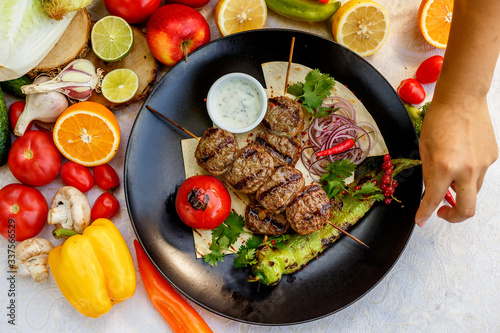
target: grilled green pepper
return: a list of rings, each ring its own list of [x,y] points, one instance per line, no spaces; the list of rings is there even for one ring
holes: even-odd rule
[[[319,22],[327,20],[332,17],[341,5],[341,1],[335,1],[331,0],[326,4],[321,3],[317,0],[266,0],[267,7],[277,13],[286,17],[297,20],[302,21]]]
[[[340,232],[332,226],[327,224],[322,228],[315,232],[306,235],[294,234],[287,240],[286,246],[279,249],[269,245],[260,247],[256,253],[257,263],[252,266],[252,276],[247,279],[251,282],[258,281],[266,285],[275,285],[280,281],[283,274],[290,274],[300,269],[324,250],[340,237]],[[350,195],[346,195],[342,197],[342,201],[332,205],[332,214],[331,223],[345,230],[354,225],[373,205],[376,200],[368,198],[362,200],[354,198]],[[400,159],[396,159],[392,161],[394,168],[393,176],[406,169],[420,164],[420,160]],[[377,180],[380,182],[384,172],[377,170],[373,171],[351,183],[348,187],[352,190],[355,186],[359,186],[366,182]]]

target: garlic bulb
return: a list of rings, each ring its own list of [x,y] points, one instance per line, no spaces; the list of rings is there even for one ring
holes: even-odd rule
[[[39,83],[34,82],[33,84],[21,86],[21,90],[26,94],[41,93],[51,91],[57,91],[73,99],[76,99],[82,101],[87,100],[91,95],[93,90],[99,86],[100,80],[98,73],[92,63],[85,59],[76,59],[69,64],[55,77],[47,82]]]
[[[64,94],[57,91],[49,91],[49,92],[30,94],[26,96],[26,105],[18,120],[13,133],[18,136],[23,136],[27,128],[31,121],[36,120],[51,123],[56,121],[59,116],[68,106],[68,101]],[[50,81],[48,76],[40,76],[34,80],[34,84]]]

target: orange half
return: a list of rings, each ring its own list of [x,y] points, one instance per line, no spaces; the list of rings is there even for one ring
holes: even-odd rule
[[[114,156],[118,149],[120,141],[120,128],[115,116],[109,109],[98,103],[87,101],[75,104],[66,109],[59,117],[54,125],[53,136],[54,142],[57,147],[63,156],[76,163],[86,166],[97,166],[109,162]]]
[[[449,36],[452,18],[454,0],[422,0],[418,13],[418,26],[425,40],[435,47],[444,49],[446,48]]]

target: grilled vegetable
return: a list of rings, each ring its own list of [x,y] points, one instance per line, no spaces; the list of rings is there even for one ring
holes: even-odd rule
[[[257,263],[252,266],[252,271],[253,275],[248,280],[254,282],[258,281],[267,285],[275,285],[280,281],[283,274],[290,274],[300,269],[339,238],[341,234],[337,229],[330,225],[327,225],[315,232],[307,235],[294,234],[290,236],[285,247],[278,249],[269,244],[258,249],[256,255],[257,259]],[[342,201],[338,200],[332,205],[331,216],[331,223],[345,230],[354,225],[372,206],[376,200],[369,197],[362,199],[355,198],[350,195],[346,195],[342,197]],[[374,170],[373,171],[351,183],[348,187],[351,189],[373,180],[381,181],[384,171]],[[393,160],[394,171],[393,176],[403,170],[420,164],[420,160],[398,159]]]

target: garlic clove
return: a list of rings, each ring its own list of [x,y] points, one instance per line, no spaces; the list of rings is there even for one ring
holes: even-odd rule
[[[69,64],[55,77],[53,79],[46,82],[38,83],[22,86],[21,89],[25,94],[41,93],[51,91],[57,91],[66,95],[71,98],[83,101],[87,99],[91,96],[92,92],[100,84],[100,79],[95,67],[91,62],[85,59],[76,59]]]

